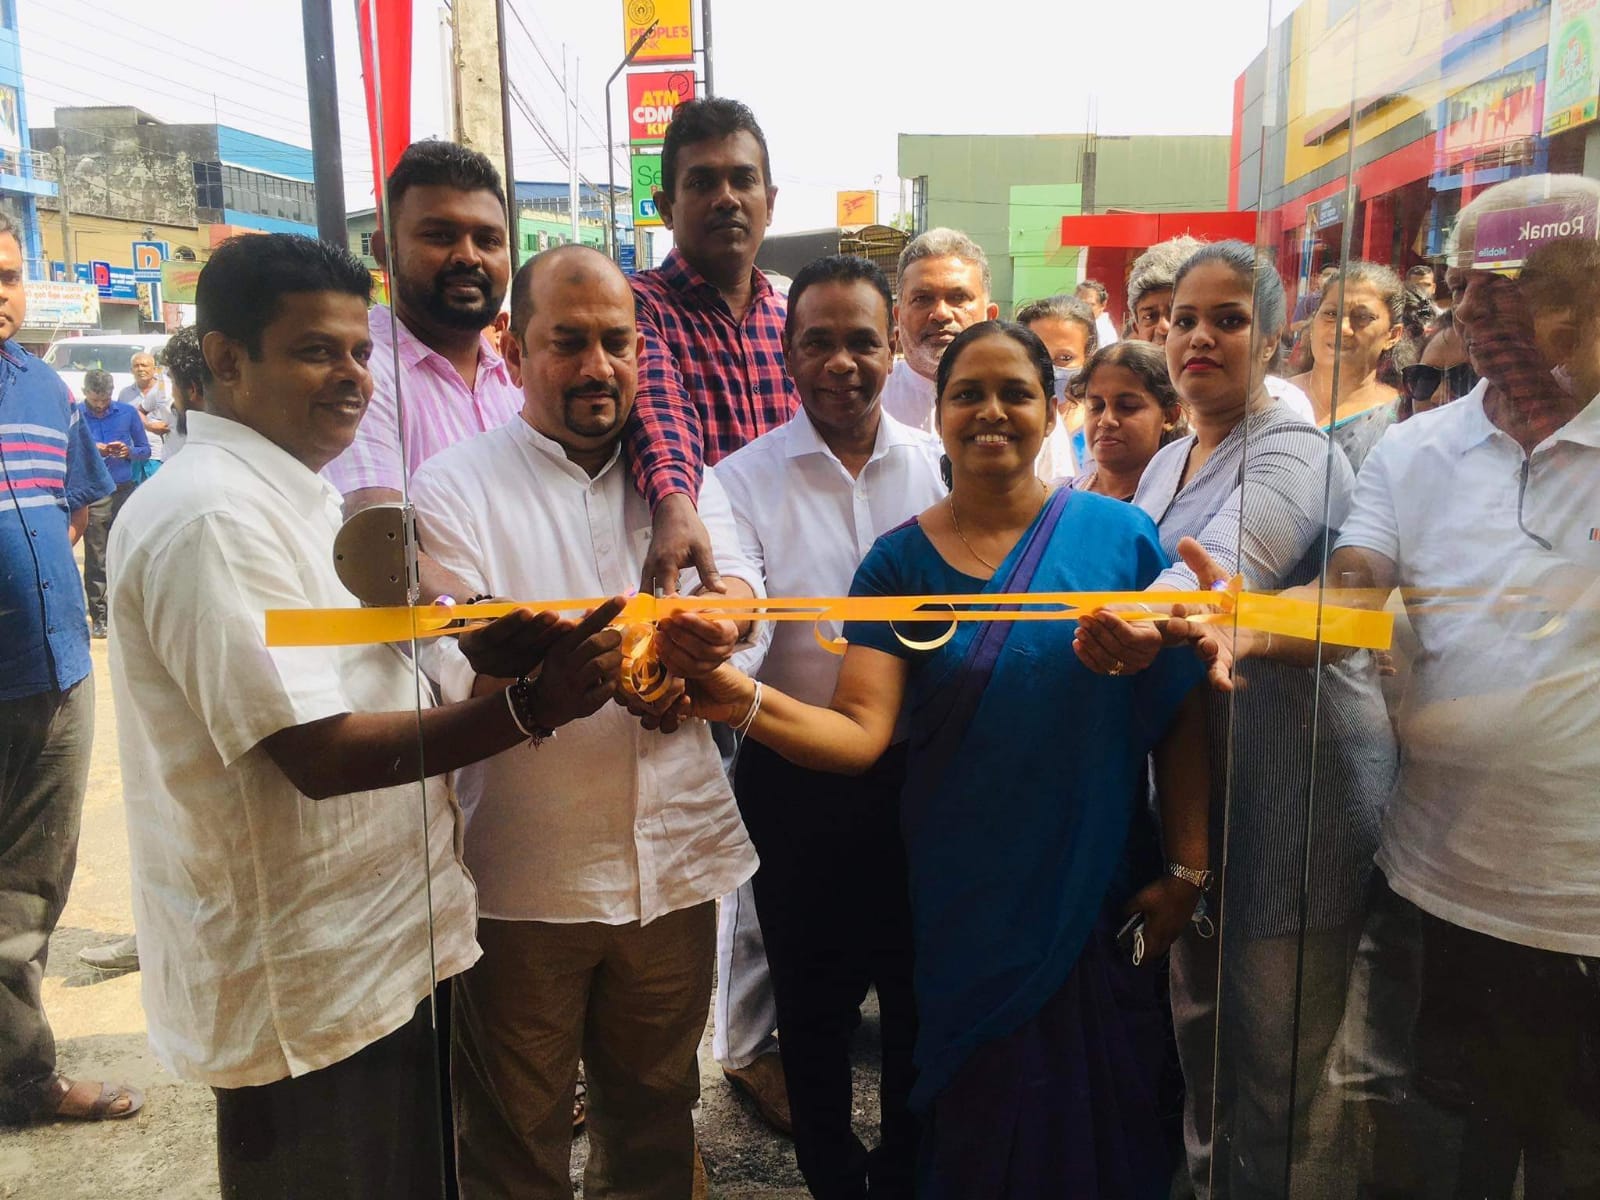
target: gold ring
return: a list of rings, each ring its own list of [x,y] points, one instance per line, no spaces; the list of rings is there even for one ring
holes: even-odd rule
[[[1112,666],[1107,673],[1112,676],[1119,676],[1123,674],[1126,665],[1119,659],[1114,661]]]

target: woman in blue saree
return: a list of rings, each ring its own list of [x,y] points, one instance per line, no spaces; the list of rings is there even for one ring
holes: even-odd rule
[[[830,708],[802,704],[725,666],[688,685],[695,715],[731,723],[799,765],[839,773],[863,772],[887,749],[903,716],[909,727],[909,772],[901,806],[915,928],[919,1079],[911,1100],[925,1120],[919,1194],[930,1197],[1165,1197],[1173,1164],[1162,1135],[1157,1098],[1164,1046],[1158,974],[1147,966],[1179,934],[1200,896],[1197,870],[1206,864],[1206,762],[1196,662],[1169,656],[1136,677],[1098,678],[1073,656],[1071,621],[964,623],[938,648],[925,648],[945,626],[933,619],[902,625],[847,623],[848,648]],[[1168,565],[1152,522],[1134,506],[1065,488],[1051,493],[1032,468],[1054,416],[1052,367],[1043,343],[1021,326],[986,321],[965,331],[949,347],[939,369],[936,417],[949,461],[951,496],[878,540],[855,576],[854,595],[900,595],[1142,589]],[[1154,751],[1162,836],[1135,837],[1146,802],[1146,762]],[[1142,913],[1145,967],[1134,966],[1115,933],[1130,913]]]

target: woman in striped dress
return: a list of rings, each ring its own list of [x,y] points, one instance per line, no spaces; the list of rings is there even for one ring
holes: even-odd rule
[[[1364,651],[1319,671],[1260,660],[1241,670],[1239,690],[1210,699],[1213,870],[1227,864],[1220,899],[1224,937],[1203,937],[1195,926],[1173,947],[1171,1001],[1186,1085],[1185,1138],[1196,1196],[1246,1196],[1316,1195],[1315,1183],[1299,1176],[1285,1192],[1291,1145],[1304,1148],[1306,1121],[1340,1020],[1385,798],[1398,768],[1394,742],[1372,657]],[[1194,432],[1157,452],[1142,477],[1134,502],[1156,520],[1163,549],[1175,559],[1178,540],[1193,536],[1229,573],[1242,573],[1249,589],[1271,591],[1313,581],[1349,507],[1354,477],[1343,453],[1330,453],[1327,434],[1286,411],[1265,389],[1263,379],[1285,318],[1285,299],[1275,269],[1241,241],[1204,246],[1188,259],[1177,278],[1166,359]],[[1152,587],[1193,589],[1196,577],[1179,560]]]

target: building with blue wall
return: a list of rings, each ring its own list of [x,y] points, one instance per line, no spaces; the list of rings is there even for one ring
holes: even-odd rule
[[[0,0],[0,203],[18,228],[28,279],[46,279],[40,226],[39,199],[56,197],[56,183],[39,175],[37,154],[31,146],[22,73],[15,0]]]

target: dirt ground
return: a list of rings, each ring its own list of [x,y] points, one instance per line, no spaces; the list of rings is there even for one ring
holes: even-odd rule
[[[52,942],[43,999],[57,1038],[60,1070],[74,1077],[127,1081],[145,1090],[146,1106],[133,1120],[92,1125],[66,1124],[0,1130],[0,1198],[29,1200],[86,1200],[111,1196],[156,1200],[203,1200],[218,1196],[212,1097],[208,1088],[175,1079],[148,1051],[137,972],[109,977],[85,967],[76,956],[81,948],[110,941],[132,930],[128,857],[105,642],[94,645],[97,710],[94,756],[84,813],[77,871],[66,910]],[[696,1123],[712,1196],[733,1200],[801,1200],[808,1195],[796,1170],[791,1143],[772,1133],[726,1083],[711,1056],[709,1027],[700,1052],[703,1096]],[[877,1113],[876,1082],[876,1015],[869,1010],[862,1031],[862,1061],[857,1073],[856,1121],[869,1146]],[[577,1183],[587,1147],[581,1136],[574,1146],[574,1178]]]

